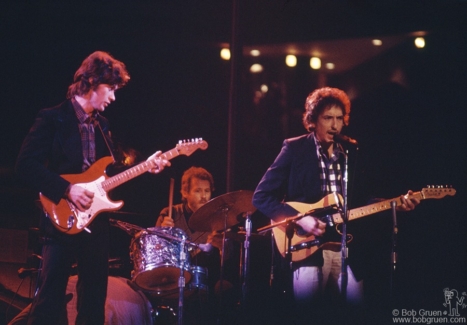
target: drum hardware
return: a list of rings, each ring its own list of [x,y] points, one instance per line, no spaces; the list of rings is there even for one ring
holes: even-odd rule
[[[166,231],[163,230],[165,229],[177,229],[179,228],[171,227],[152,227],[154,228],[149,228],[145,230],[150,234],[153,234],[158,236],[162,238],[178,242],[182,243],[181,242],[183,241],[189,247],[187,248],[190,252],[193,248],[197,248],[200,246],[199,245],[186,239],[170,235],[171,234]],[[158,229],[162,229],[162,230],[158,230]]]
[[[253,213],[256,209],[252,204],[253,191],[249,191],[239,190],[241,191],[231,192],[212,199],[195,211],[189,220],[189,225],[192,229],[203,232],[223,231],[240,223],[244,220],[244,214],[247,212]]]
[[[144,228],[128,223],[118,220],[110,218],[109,219],[110,225],[115,226],[123,230],[133,237],[139,232],[143,230],[144,230]]]
[[[245,308],[248,293],[249,289],[249,282],[250,250],[250,240],[252,225],[250,214],[248,213],[245,220],[245,237],[244,244],[241,250],[240,263],[240,268],[242,284],[242,302],[241,304],[242,308]],[[241,259],[243,255],[243,260]]]
[[[239,231],[226,231],[225,234],[226,239],[230,239],[239,242],[244,242],[246,239],[246,232],[244,227],[239,227]],[[249,240],[252,241],[261,240],[266,239],[266,233],[260,234],[251,232],[249,236]],[[213,236],[213,240],[220,240],[223,238],[224,232],[218,232]]]
[[[181,243],[180,256],[180,275],[178,284],[179,288],[178,312],[178,325],[182,325],[183,323],[183,306],[184,298],[185,282],[184,269],[185,263],[187,259],[187,255],[184,250],[185,245],[185,241],[183,239]]]
[[[159,305],[154,308],[153,309],[153,324],[175,324],[177,317],[177,315],[173,308],[169,306],[161,305]]]
[[[132,241],[130,247],[131,250],[130,257],[133,261],[134,269],[132,272],[132,281],[144,291],[161,295],[174,290],[178,288],[180,269],[183,269],[184,275],[187,283],[191,280],[190,265],[190,255],[187,251],[187,246],[184,241],[188,237],[181,229],[170,227],[161,227],[156,230],[156,228],[149,228],[138,233]],[[181,263],[182,251],[185,255],[182,267]],[[165,239],[174,237],[178,240]],[[159,235],[163,233],[165,238]]]
[[[208,268],[199,266],[193,264],[190,268],[191,277],[190,281],[186,283],[185,287],[184,294],[185,299],[190,298],[194,295],[209,295],[208,276]],[[179,288],[171,291],[167,291],[157,294],[152,295],[150,292],[147,292],[148,296],[158,301],[159,303],[166,304],[170,303],[175,304],[179,297]]]
[[[220,276],[219,280],[220,286],[219,307],[220,305],[219,315],[222,316],[222,301],[224,269],[224,260],[225,244],[228,232],[231,232],[232,228],[240,224],[244,220],[250,221],[249,217],[256,209],[252,203],[253,191],[241,191],[230,192],[212,199],[195,211],[189,220],[189,227],[195,230],[205,232],[217,232],[222,235],[221,257]],[[249,227],[247,231],[247,242],[246,246],[249,246],[249,236],[251,233],[251,224],[248,224],[245,228]],[[246,278],[248,269],[240,271],[242,276]],[[243,254],[249,256],[248,252],[244,251]],[[247,267],[248,262],[241,265]]]
[[[192,229],[203,232],[217,232],[218,236],[222,236],[221,263],[221,272],[220,276],[221,292],[222,292],[225,240],[235,232],[230,231],[241,223],[247,216],[247,220],[256,209],[252,203],[253,191],[241,191],[231,192],[212,199],[195,211],[189,220],[189,225]]]
[[[203,274],[207,276],[207,270],[200,268],[191,266],[189,250],[194,247],[198,247],[198,245],[189,241],[186,235],[181,229],[170,227],[155,227],[142,230],[136,235],[131,244],[131,251],[130,256],[134,263],[134,270],[132,273],[132,283],[147,294],[150,297],[163,304],[157,304],[158,311],[163,311],[166,315],[169,307],[163,305],[168,302],[174,303],[178,298],[178,312],[176,313],[171,309],[170,316],[174,322],[176,315],[180,325],[183,321],[183,314],[184,298],[192,294],[194,290],[201,290],[196,288],[205,288],[202,277]],[[165,316],[159,315],[158,321]]]
[[[206,267],[196,266],[192,266],[191,269],[192,278],[188,286],[189,291],[196,291],[200,292],[200,291],[208,293],[209,290],[208,285],[208,270]]]

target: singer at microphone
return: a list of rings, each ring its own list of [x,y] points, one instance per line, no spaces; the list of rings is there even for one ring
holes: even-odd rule
[[[342,134],[335,134],[334,137],[334,141],[342,143],[349,143],[353,145],[358,146],[358,142],[354,139]]]

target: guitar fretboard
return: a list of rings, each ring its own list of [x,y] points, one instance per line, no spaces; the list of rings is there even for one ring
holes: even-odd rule
[[[363,207],[352,209],[349,212],[349,221],[353,220],[383,211],[391,209],[391,202],[395,200],[396,206],[400,206],[402,203],[400,197],[382,201],[368,205]],[[343,219],[339,213],[333,214],[333,219],[335,223],[343,223]],[[420,200],[424,199],[422,192],[417,192],[412,194],[409,198],[417,198]]]
[[[124,183],[146,172],[155,166],[154,161],[145,161],[114,176],[109,178],[102,182],[102,188],[107,192]],[[161,155],[162,158],[169,160],[176,157],[180,154],[177,148],[174,148],[166,152]]]

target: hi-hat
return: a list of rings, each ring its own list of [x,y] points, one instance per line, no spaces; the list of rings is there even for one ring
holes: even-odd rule
[[[252,214],[256,209],[252,203],[253,192],[251,191],[239,190],[241,191],[230,192],[212,199],[195,211],[189,220],[189,226],[193,229],[198,231],[207,232],[217,231],[226,229],[238,224],[244,220],[244,214],[248,213]]]

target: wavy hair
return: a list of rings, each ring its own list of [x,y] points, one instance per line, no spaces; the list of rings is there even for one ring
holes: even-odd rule
[[[308,95],[305,102],[305,112],[302,121],[305,128],[310,132],[314,130],[319,115],[327,108],[333,106],[337,106],[341,108],[344,115],[344,124],[348,126],[349,120],[350,108],[351,104],[349,99],[345,92],[337,88],[324,87],[315,90]]]
[[[75,73],[73,83],[68,87],[67,98],[71,98],[77,95],[79,96],[84,95],[91,90],[95,90],[99,84],[107,84],[114,88],[121,88],[129,81],[130,77],[124,63],[113,58],[109,53],[101,51],[96,51],[90,55],[84,60],[79,68]]]

